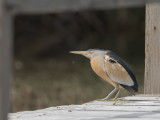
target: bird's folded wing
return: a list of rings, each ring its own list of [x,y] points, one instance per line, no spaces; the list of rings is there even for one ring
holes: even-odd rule
[[[129,86],[133,86],[134,84],[134,83],[127,71],[124,69],[122,65],[118,63],[115,59],[112,58],[107,55],[105,55],[104,58],[105,58],[104,61],[105,65],[104,63],[104,69],[106,73],[109,77],[110,79],[120,84]]]

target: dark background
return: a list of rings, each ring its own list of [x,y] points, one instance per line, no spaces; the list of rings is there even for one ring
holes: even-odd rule
[[[93,100],[103,98],[114,88],[107,83],[103,81],[93,72],[87,59],[79,55],[70,54],[69,51],[74,50],[86,50],[92,48],[96,48],[115,51],[119,55],[130,65],[138,80],[140,87],[139,93],[143,93],[144,56],[144,46],[145,8],[131,8],[129,9],[121,9],[113,10],[95,11],[69,12],[56,14],[38,15],[20,15],[16,16],[15,20],[14,55],[14,78],[12,82],[12,91],[11,95],[12,101],[12,112],[27,110],[31,110],[66,104],[79,104]],[[126,90],[122,90],[120,97],[130,95]]]

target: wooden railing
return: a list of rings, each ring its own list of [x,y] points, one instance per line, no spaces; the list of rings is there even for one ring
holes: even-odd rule
[[[7,120],[7,114],[9,111],[9,99],[10,81],[12,77],[12,72],[11,68],[12,64],[13,48],[12,50],[13,44],[13,24],[14,16],[18,14],[34,14],[55,13],[67,11],[78,11],[82,10],[83,11],[88,9],[93,10],[108,9],[112,9],[124,7],[133,7],[146,6],[146,33],[145,52],[146,56],[145,61],[145,77],[144,92],[151,94],[160,94],[160,79],[159,81],[160,75],[160,61],[159,63],[160,55],[160,22],[159,24],[160,18],[160,3],[159,5],[160,0],[0,0],[0,120]]]

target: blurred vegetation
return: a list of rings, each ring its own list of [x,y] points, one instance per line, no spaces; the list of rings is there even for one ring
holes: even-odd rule
[[[140,93],[143,93],[144,56],[144,21],[145,12],[144,8],[137,8],[135,9],[123,9],[100,11],[92,11],[74,12],[54,14],[44,15],[20,15],[15,17],[15,41],[14,45],[15,51],[14,68],[14,78],[12,82],[12,91],[11,95],[12,101],[12,112],[27,110],[31,110],[66,104],[79,104],[93,100],[103,98],[114,88],[107,83],[103,81],[94,73],[90,67],[89,60],[81,56],[69,54],[69,51],[74,50],[85,50],[91,48],[96,48],[112,50],[118,54],[127,61],[133,70],[137,78],[140,85]],[[123,90],[120,96],[130,95],[127,91]]]

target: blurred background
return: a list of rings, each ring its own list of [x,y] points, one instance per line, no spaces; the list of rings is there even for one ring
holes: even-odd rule
[[[80,104],[94,100],[104,98],[113,88],[113,86],[101,80],[92,70],[88,59],[84,58],[83,56],[70,54],[69,51],[74,50],[86,50],[92,48],[96,48],[115,51],[119,55],[130,65],[138,80],[140,88],[139,89],[139,94],[143,93],[144,58],[144,46],[145,8],[131,8],[129,9],[121,9],[111,10],[95,11],[69,12],[56,14],[40,15],[18,15],[15,19],[14,53],[14,77],[12,82],[11,103],[12,101],[11,111],[14,112],[28,110],[32,110],[61,105],[74,104]],[[131,95],[126,90],[122,90],[120,97]]]

